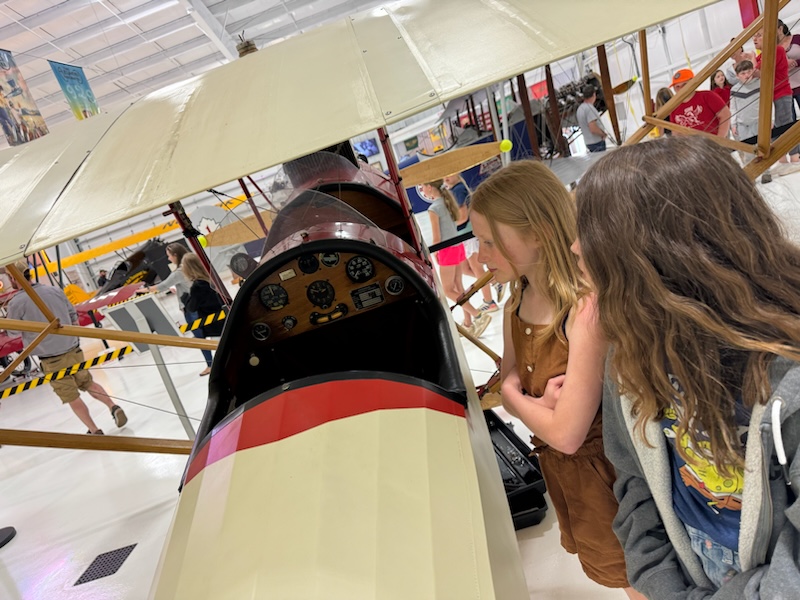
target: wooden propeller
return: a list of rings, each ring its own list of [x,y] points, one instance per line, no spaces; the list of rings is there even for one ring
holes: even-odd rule
[[[206,235],[207,245],[213,247],[241,244],[252,241],[264,238],[263,230],[254,214],[219,228],[211,233]],[[270,226],[274,216],[274,212],[270,211],[261,211],[261,217],[266,225]]]
[[[491,143],[478,144],[450,150],[431,158],[412,165],[401,170],[400,174],[404,187],[409,188],[424,183],[435,181],[447,176],[462,172],[500,154],[500,142],[489,142]]]

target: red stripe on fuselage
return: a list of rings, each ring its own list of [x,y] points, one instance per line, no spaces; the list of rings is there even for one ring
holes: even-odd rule
[[[360,379],[356,380],[336,380],[289,390],[262,402],[245,411],[214,434],[193,459],[186,476],[186,484],[207,466],[238,451],[278,441],[329,422],[379,410],[425,408],[462,417],[466,414],[462,405],[425,387],[382,379]]]

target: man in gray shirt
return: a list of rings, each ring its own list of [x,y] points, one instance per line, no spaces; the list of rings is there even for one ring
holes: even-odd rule
[[[593,85],[587,84],[581,89],[584,100],[578,109],[576,114],[578,123],[582,132],[587,148],[590,152],[601,152],[606,150],[606,146],[605,139],[607,135],[602,129],[599,124],[600,115],[594,105],[596,98],[596,90]]]
[[[88,370],[82,370],[49,383],[64,404],[68,404],[75,414],[88,429],[87,433],[96,434],[104,433],[93,421],[88,408],[81,398],[80,391],[85,391],[108,407],[117,426],[122,427],[128,420],[122,408],[114,404],[103,387],[94,381]],[[85,360],[79,345],[79,338],[73,336],[49,335],[34,348],[33,353],[39,356],[44,373],[54,373]],[[63,324],[78,324],[77,311],[60,288],[33,283],[32,287],[52,313]],[[22,291],[11,298],[8,304],[8,319],[14,319],[48,323],[47,319],[26,292]],[[39,335],[33,332],[21,332],[26,347]],[[21,262],[16,265],[25,278],[30,282],[30,272],[26,263]],[[21,291],[21,285],[12,277],[12,286]]]

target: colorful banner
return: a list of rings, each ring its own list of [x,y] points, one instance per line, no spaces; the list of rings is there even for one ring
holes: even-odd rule
[[[0,49],[0,125],[10,145],[16,146],[47,134],[48,130],[44,120],[14,60],[11,52]]]
[[[65,95],[71,110],[78,120],[83,120],[99,113],[99,109],[94,95],[81,67],[52,61],[48,61]]]

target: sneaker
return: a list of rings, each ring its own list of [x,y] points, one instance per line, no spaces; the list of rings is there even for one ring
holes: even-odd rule
[[[125,425],[128,421],[128,419],[122,408],[116,405],[111,408],[111,414],[114,420],[117,427],[121,427]]]
[[[497,297],[497,303],[501,302],[505,293],[506,288],[506,284],[504,283],[497,283],[494,285]]]
[[[499,308],[495,301],[491,300],[492,301],[485,302],[478,308],[479,312],[486,312],[490,313],[492,312],[496,312]]]
[[[86,433],[90,435],[104,435],[104,432],[100,429],[97,430],[93,432],[91,430],[87,430],[87,432]]]
[[[482,312],[473,320],[473,324],[470,333],[476,338],[480,337],[484,332],[490,323],[492,318],[488,313]]]

